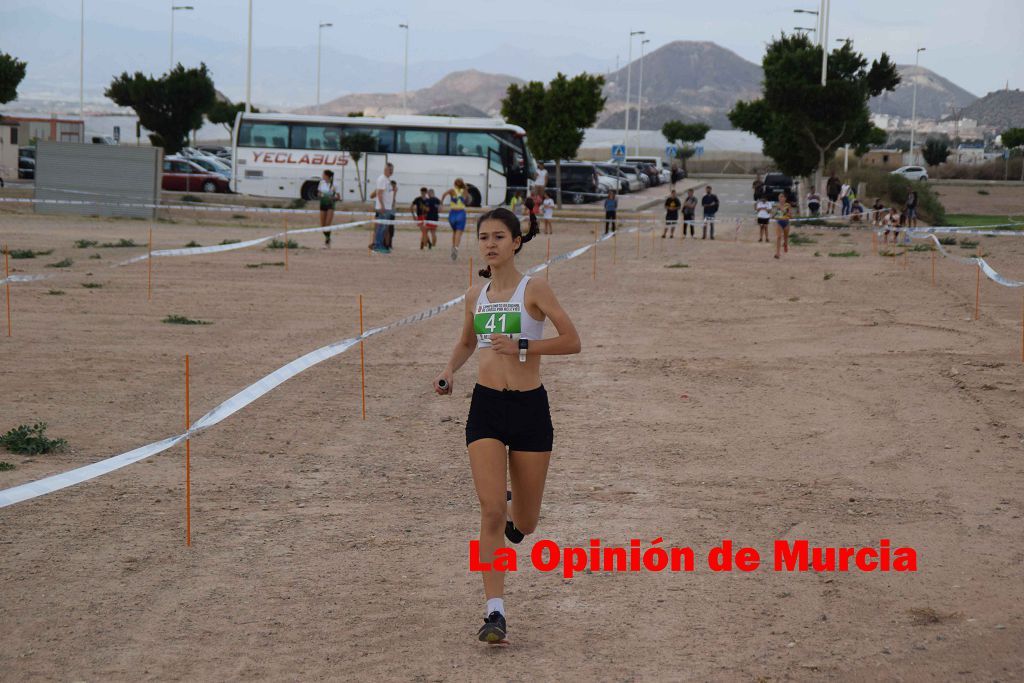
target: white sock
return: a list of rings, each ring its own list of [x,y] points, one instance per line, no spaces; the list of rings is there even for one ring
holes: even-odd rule
[[[505,612],[503,598],[491,598],[487,600],[486,607],[486,616],[495,611],[499,612],[504,618]]]

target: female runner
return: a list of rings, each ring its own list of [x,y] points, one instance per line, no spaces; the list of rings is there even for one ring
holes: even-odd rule
[[[546,281],[522,275],[516,268],[514,255],[539,231],[532,220],[528,234],[522,234],[519,218],[506,208],[498,208],[483,214],[476,223],[480,255],[488,266],[479,273],[490,281],[468,289],[462,331],[446,367],[433,382],[437,394],[451,395],[454,373],[467,362],[476,349],[481,349],[478,373],[465,430],[471,468],[481,512],[479,555],[482,562],[493,562],[495,550],[504,546],[503,534],[516,544],[537,527],[553,441],[553,432],[547,395],[540,378],[540,356],[580,353],[581,345],[577,331]],[[507,631],[504,602],[504,571],[482,571],[486,602],[484,625],[478,631],[478,639],[491,644],[505,642]],[[544,319],[550,319],[559,336],[543,339]],[[512,486],[506,489],[506,469]]]
[[[777,225],[776,234],[776,252],[774,256],[775,259],[780,259],[780,249],[788,254],[788,246],[790,227],[790,221],[792,217],[792,207],[784,193],[780,193],[774,211]]]
[[[319,204],[320,214],[320,223],[321,227],[327,227],[333,224],[335,208],[335,204],[340,197],[340,189],[337,182],[334,179],[334,172],[328,169],[323,171],[322,177],[318,187]],[[325,241],[325,248],[330,248],[331,242],[331,231],[324,231]]]
[[[466,224],[466,203],[468,196],[467,188],[462,178],[455,178],[454,187],[446,191],[441,198],[442,203],[447,196],[451,198],[449,207],[448,220],[453,232],[453,245],[451,251],[451,258],[454,262],[458,257],[458,249]]]

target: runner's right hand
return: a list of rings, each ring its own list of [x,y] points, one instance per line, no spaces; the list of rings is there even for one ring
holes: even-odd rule
[[[452,393],[453,383],[453,378],[450,372],[444,371],[436,377],[434,381],[434,388],[436,393],[440,395],[449,395]],[[440,381],[443,380],[447,383],[447,387],[443,390],[440,386]]]

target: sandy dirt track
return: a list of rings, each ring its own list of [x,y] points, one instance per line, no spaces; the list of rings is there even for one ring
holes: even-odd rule
[[[463,439],[475,361],[456,376],[454,397],[434,397],[430,382],[446,361],[460,321],[456,312],[373,339],[366,345],[368,420],[359,419],[359,354],[350,351],[295,378],[193,442],[193,546],[184,547],[183,447],[90,482],[0,511],[0,622],[3,626],[2,680],[545,680],[573,678],[604,680],[1020,680],[1024,634],[1024,414],[1020,291],[982,282],[981,320],[972,322],[976,273],[968,266],[939,262],[937,287],[930,287],[930,254],[912,252],[908,261],[872,257],[868,233],[822,232],[777,262],[748,226],[741,241],[662,240],[623,238],[600,248],[595,282],[590,256],[553,268],[551,283],[583,335],[583,354],[543,361],[557,434],[538,537],[584,547],[592,536],[620,546],[635,538],[706,550],[726,537],[769,553],[774,539],[807,539],[821,546],[874,545],[884,537],[919,551],[918,573],[710,573],[581,574],[570,580],[522,566],[507,582],[511,648],[489,650],[474,640],[484,606],[479,577],[468,572],[467,549],[479,522]],[[358,329],[357,295],[363,293],[368,328],[454,297],[468,284],[467,262],[450,263],[443,229],[440,251],[419,252],[413,234],[402,232],[390,257],[367,255],[367,233],[340,235],[329,252],[313,236],[280,268],[281,252],[254,249],[204,257],[157,260],[154,301],[145,301],[145,265],[109,268],[139,249],[74,249],[74,239],[145,239],[146,223],[16,215],[0,213],[0,238],[13,248],[56,249],[51,256],[11,262],[25,272],[61,273],[59,280],[14,286],[14,337],[0,339],[0,429],[42,419],[71,445],[63,454],[30,458],[0,453],[18,469],[0,473],[0,489],[112,455],[182,431],[182,354],[192,354],[192,408],[195,418],[246,385],[310,349],[350,336]],[[157,248],[253,237],[258,230],[158,224]],[[981,240],[994,268],[1024,280],[1024,239],[1002,237]],[[557,227],[552,254],[584,244],[591,226]],[[171,312],[214,323],[190,328],[160,323]],[[543,260],[543,238],[523,250],[522,267]],[[76,261],[68,271],[44,267],[66,256]],[[860,258],[828,257],[852,248]]]

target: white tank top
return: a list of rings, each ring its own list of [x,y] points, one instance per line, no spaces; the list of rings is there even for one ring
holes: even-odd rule
[[[526,311],[525,292],[530,276],[523,276],[509,302],[490,303],[487,294],[491,281],[480,290],[474,315],[474,330],[478,338],[477,348],[491,348],[490,334],[506,334],[515,339],[539,340],[543,338],[544,320],[536,320]]]

